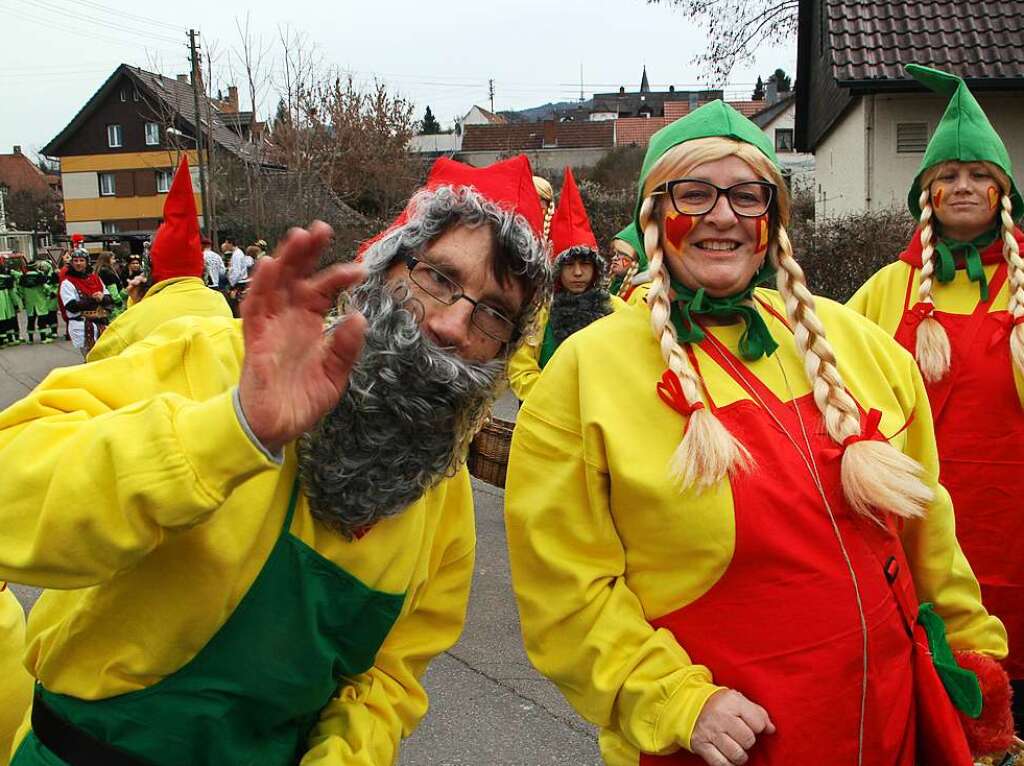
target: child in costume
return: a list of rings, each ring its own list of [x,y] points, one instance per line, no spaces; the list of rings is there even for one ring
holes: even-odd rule
[[[597,320],[626,306],[619,297],[610,294],[604,286],[605,261],[601,256],[582,200],[570,169],[566,167],[561,195],[550,222],[552,266],[552,297],[548,306],[539,316],[537,333],[527,338],[509,361],[509,386],[520,401],[525,400],[556,350],[566,338]]]
[[[872,276],[849,301],[850,307],[872,320],[914,355],[927,385],[938,445],[942,482],[952,496],[958,539],[981,585],[985,606],[1003,621],[1009,636],[1010,655],[1003,664],[1013,682],[1017,728],[1024,726],[1024,506],[1016,489],[1024,468],[1020,447],[1024,440],[1024,261],[1021,252],[1024,236],[1015,223],[1024,212],[1007,149],[964,82],[953,74],[909,64],[907,71],[931,89],[951,99],[929,144],[908,196],[908,207],[921,224],[899,259]]]
[[[982,606],[976,581],[956,542],[950,498],[938,481],[938,465],[927,397],[917,369],[898,344],[861,316],[809,293],[786,231],[791,203],[772,145],[757,125],[717,100],[666,126],[652,137],[639,179],[636,218],[652,278],[647,307],[633,306],[567,339],[520,410],[513,437],[506,489],[506,519],[512,572],[527,654],[584,717],[599,726],[602,756],[611,766],[745,763],[772,766],[819,763],[888,766],[972,763],[963,724],[942,683],[948,680],[967,715],[1009,716],[1005,695],[985,697],[948,650],[968,653],[976,666],[991,667],[1007,653],[1005,630]]]

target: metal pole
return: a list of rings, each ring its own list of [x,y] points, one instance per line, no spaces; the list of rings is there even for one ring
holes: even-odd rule
[[[196,37],[198,33],[194,30],[190,29],[188,33],[192,71],[192,85],[194,101],[195,117],[194,127],[200,178],[200,193],[203,216],[204,226],[208,227],[211,221],[209,213],[207,197],[205,164],[203,152],[203,133],[202,118],[200,110],[199,81],[199,71]],[[210,117],[212,121],[213,116],[211,111]]]

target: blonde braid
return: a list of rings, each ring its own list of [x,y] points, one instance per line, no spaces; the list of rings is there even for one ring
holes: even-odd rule
[[[653,216],[655,198],[649,196],[643,203],[640,214],[640,226],[644,236],[644,247],[649,256],[649,266],[652,277],[651,288],[647,298],[651,311],[651,326],[669,370],[677,376],[689,405],[703,405],[690,414],[680,443],[670,461],[670,474],[683,490],[692,487],[699,492],[718,483],[729,474],[749,467],[751,459],[748,451],[722,424],[708,406],[704,396],[702,380],[692,367],[686,354],[680,345],[671,318],[668,274],[664,265],[658,224]]]
[[[1008,311],[1012,320],[1019,322],[1024,315],[1024,259],[1021,255],[1019,245],[1014,235],[1015,228],[1012,216],[1012,203],[1010,197],[1004,193],[1001,200],[1001,215],[1003,247],[1003,253],[1008,265],[1009,284],[1010,285]],[[1024,324],[1011,325],[1010,338],[1011,357],[1019,373],[1024,374]]]
[[[924,317],[917,329],[916,337],[915,356],[923,377],[927,382],[934,383],[942,379],[949,371],[951,363],[951,347],[946,331],[934,316],[929,315]],[[922,253],[922,263],[918,293],[918,301],[933,307],[934,270],[935,266],[932,218],[933,212],[928,187],[921,192],[919,203],[922,211],[920,220]]]
[[[550,231],[552,219],[555,211],[555,202],[552,200],[547,203],[544,217],[543,226],[543,238],[546,243],[550,238]]]
[[[784,226],[779,225],[771,256],[778,266],[777,286],[794,329],[794,336],[814,398],[831,439],[841,445],[862,433],[860,414],[856,402],[845,388],[832,347],[827,341],[824,327],[815,313],[815,300],[807,287],[803,271],[793,256],[792,246]],[[906,518],[922,517],[933,493],[921,480],[922,466],[886,442],[867,439],[848,443],[842,452],[842,482],[845,498],[856,512],[878,521],[876,509]]]
[[[623,277],[616,294],[621,297],[629,291],[633,279],[638,272],[639,268],[639,262],[638,258],[634,258]]]

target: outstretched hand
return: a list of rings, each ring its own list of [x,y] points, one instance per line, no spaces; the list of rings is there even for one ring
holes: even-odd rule
[[[309,429],[338,402],[348,386],[349,373],[362,351],[366,322],[359,312],[349,313],[328,335],[324,331],[324,317],[334,305],[336,293],[359,282],[365,273],[360,265],[336,265],[315,274],[318,259],[330,242],[333,232],[327,224],[317,221],[306,230],[292,229],[275,251],[273,259],[264,261],[254,275],[242,307],[245,356],[239,386],[239,401],[251,429],[261,443],[274,453]]]

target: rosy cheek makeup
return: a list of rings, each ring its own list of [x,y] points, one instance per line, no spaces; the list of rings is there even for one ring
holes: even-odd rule
[[[764,214],[756,219],[757,243],[755,254],[759,254],[767,251],[769,243],[769,218],[768,214]]]
[[[999,206],[999,190],[993,186],[989,186],[987,191],[988,197],[989,209],[994,210]]]
[[[694,229],[701,219],[701,216],[693,216],[686,214],[681,214],[676,211],[671,211],[666,214],[663,226],[666,240],[677,250],[681,249],[683,241],[690,232]]]
[[[932,195],[933,207],[937,209],[941,207],[942,199],[944,190],[940,186]]]

